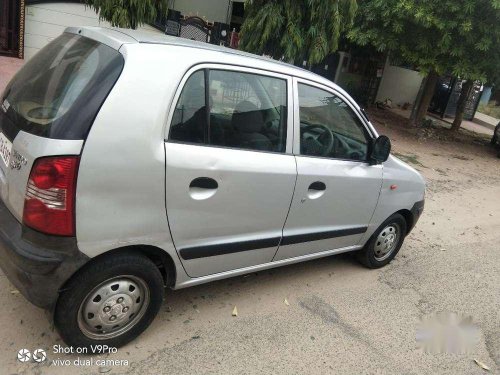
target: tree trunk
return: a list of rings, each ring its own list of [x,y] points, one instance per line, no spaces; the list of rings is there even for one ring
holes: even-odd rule
[[[425,118],[426,114],[434,93],[436,84],[439,76],[433,69],[426,77],[424,87],[419,101],[416,101],[415,105],[415,109],[410,120],[412,126],[420,126]]]
[[[467,100],[472,90],[474,83],[475,82],[471,80],[466,80],[462,85],[460,96],[457,103],[457,107],[454,121],[451,128],[452,131],[457,132],[460,128],[463,120],[463,116],[466,108]]]

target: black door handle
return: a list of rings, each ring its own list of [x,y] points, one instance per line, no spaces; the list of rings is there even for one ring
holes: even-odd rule
[[[315,182],[314,182],[309,186],[309,190],[322,191],[326,190],[326,186],[323,182],[317,181]]]
[[[192,188],[197,188],[201,189],[214,190],[218,188],[218,184],[217,181],[211,178],[205,177],[199,177],[201,178],[197,178],[192,181],[191,182],[189,187]]]

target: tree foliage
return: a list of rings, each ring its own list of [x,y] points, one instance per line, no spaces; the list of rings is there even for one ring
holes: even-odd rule
[[[84,0],[85,4],[89,6],[98,13],[100,19],[110,22],[113,27],[130,28],[135,29],[142,24],[153,22],[156,18],[159,11],[166,11],[166,2],[163,0]]]
[[[441,74],[450,73],[463,79],[487,81],[496,80],[499,74],[500,58],[500,0],[362,0],[359,4],[359,9],[355,25],[349,32],[349,39],[361,45],[374,45],[378,50],[390,52],[393,58],[413,65],[423,73]],[[423,98],[424,106],[428,105],[430,98]],[[419,113],[425,115],[427,108]]]
[[[341,33],[351,26],[357,7],[356,0],[247,0],[245,7],[245,19],[240,36],[240,48],[253,53],[269,55],[277,59],[296,62],[307,61],[309,65],[319,63],[329,54],[337,50]]]
[[[426,73],[433,70],[441,74],[448,73],[467,79],[487,80],[488,65],[499,65],[498,55],[500,48],[500,0],[420,0],[416,1],[406,0],[362,0],[355,25],[349,32],[349,38],[361,45],[371,44],[383,51],[390,51],[392,55],[406,62],[414,65]]]

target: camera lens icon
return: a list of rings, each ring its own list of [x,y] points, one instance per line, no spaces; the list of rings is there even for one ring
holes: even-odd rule
[[[34,361],[39,363],[45,361],[47,357],[45,350],[41,349],[36,349],[33,353],[33,357]]]
[[[20,362],[26,362],[30,361],[31,357],[31,354],[29,350],[25,349],[20,349],[18,352],[17,357]]]

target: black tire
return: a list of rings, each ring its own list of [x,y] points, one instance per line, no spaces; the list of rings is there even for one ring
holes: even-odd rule
[[[400,214],[394,214],[381,224],[372,236],[363,249],[357,252],[358,260],[365,266],[371,269],[381,268],[390,263],[398,253],[403,243],[407,233],[407,224],[405,218]],[[394,248],[386,258],[382,260],[377,259],[375,252],[375,247],[377,243],[377,239],[384,229],[393,224],[395,224],[399,227],[400,233]]]
[[[105,345],[118,348],[133,340],[143,332],[152,322],[156,316],[162,304],[164,293],[163,277],[155,264],[144,255],[131,252],[115,253],[91,263],[76,274],[70,281],[59,296],[54,313],[54,323],[60,335],[66,344],[74,348],[81,347],[87,348],[87,354],[97,354],[91,350],[91,345]],[[111,279],[124,275],[130,276],[143,281],[142,285],[148,292],[148,304],[144,301],[140,311],[142,316],[137,318],[133,325],[131,323],[129,329],[116,337],[100,339],[91,338],[83,332],[79,325],[80,308],[89,297],[90,293],[94,293],[95,288]],[[126,318],[124,324],[128,324]]]
[[[498,141],[499,143],[500,141],[500,139],[498,139],[498,134],[500,134],[500,122],[495,128],[493,136],[491,140],[491,145],[496,146]]]

